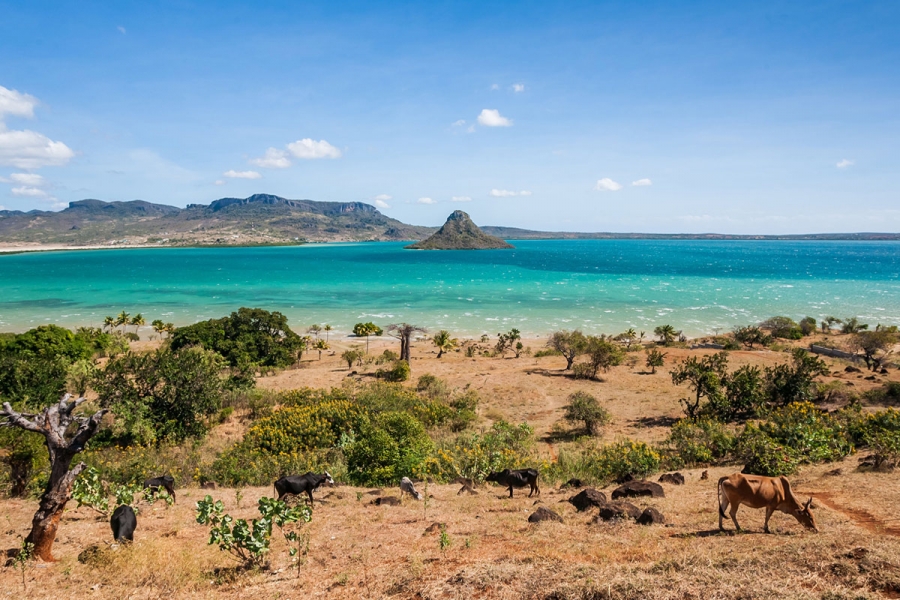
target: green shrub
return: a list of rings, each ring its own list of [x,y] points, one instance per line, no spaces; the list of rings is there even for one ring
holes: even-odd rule
[[[551,348],[547,348],[536,351],[533,355],[536,359],[537,358],[556,356],[563,356],[563,353],[561,351]],[[467,356],[469,356],[468,351],[467,347]]]
[[[378,356],[375,360],[375,364],[378,365],[393,363],[399,360],[399,354],[388,349],[385,349],[382,354]]]
[[[738,438],[736,456],[745,464],[743,472],[751,474],[770,476],[790,475],[796,472],[800,462],[800,458],[791,448],[777,442],[753,424],[748,424]]]
[[[685,419],[680,420],[674,424],[665,443],[667,467],[674,468],[704,466],[723,460],[733,451],[736,441],[735,436],[719,421],[704,418],[695,420]]]
[[[875,404],[900,404],[900,382],[890,381],[880,387],[869,390],[863,393],[864,399],[870,403]]]
[[[784,316],[777,316],[768,319],[759,325],[761,328],[769,330],[774,338],[790,339],[796,340],[803,338],[803,332],[799,324],[788,317]]]
[[[603,446],[597,453],[594,459],[594,469],[600,481],[614,481],[630,475],[636,478],[642,478],[659,470],[661,459],[660,454],[649,445],[640,441],[624,440],[616,443]]]
[[[343,434],[351,435],[359,430],[366,418],[359,405],[350,401],[335,400],[304,406],[282,408],[266,418],[257,421],[247,432],[242,443],[249,449],[271,454],[289,454],[299,451],[335,447]]]
[[[433,446],[431,440],[420,421],[408,413],[402,412],[388,412],[364,423],[355,439],[346,449],[348,473],[351,482],[358,485],[382,485],[399,482],[402,477],[415,475],[430,454]]]
[[[572,394],[568,397],[568,403],[565,407],[565,411],[564,418],[570,422],[583,423],[586,433],[590,435],[596,435],[602,426],[608,423],[611,419],[609,412],[601,406],[595,397],[583,391],[579,391]]]
[[[808,402],[790,404],[783,408],[772,411],[766,421],[759,423],[759,429],[777,443],[790,448],[801,461],[811,463],[837,460],[852,453],[854,449],[851,436],[842,420],[819,409]]]
[[[185,347],[197,345],[216,352],[223,356],[231,367],[241,367],[246,364],[274,367],[286,367],[296,362],[299,353],[304,347],[303,339],[288,327],[287,318],[279,312],[271,312],[260,309],[241,308],[229,316],[218,319],[213,319],[176,329],[171,338],[171,347],[175,350]]]
[[[471,433],[459,435],[452,439],[442,441],[435,453],[439,470],[443,478],[452,479],[460,476],[481,481],[492,471],[499,471],[506,468],[517,468],[527,466],[531,461],[531,450],[533,443],[533,429],[525,423],[516,426],[501,420],[495,422],[489,430],[483,433]]]
[[[878,430],[871,435],[868,440],[868,445],[873,453],[874,461],[874,465],[876,469],[894,469],[900,462],[900,431]]]
[[[389,382],[402,382],[407,381],[410,377],[410,367],[408,362],[401,360],[396,360],[390,369],[378,369],[375,376]]]

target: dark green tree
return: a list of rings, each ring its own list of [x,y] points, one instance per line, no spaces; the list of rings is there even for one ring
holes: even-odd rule
[[[694,399],[684,398],[680,400],[685,409],[688,418],[695,419],[700,415],[703,399],[706,398],[713,402],[717,402],[722,392],[722,383],[727,374],[728,355],[725,351],[716,354],[699,357],[691,357],[679,363],[671,372],[672,380],[675,385],[687,384],[694,393]]]
[[[577,330],[571,331],[562,330],[551,333],[546,345],[550,348],[559,352],[566,358],[567,363],[566,370],[570,370],[576,357],[584,352],[587,343],[587,339],[581,331]]]
[[[821,359],[801,348],[797,348],[792,351],[792,362],[780,364],[774,367],[766,367],[765,376],[768,401],[776,406],[784,406],[791,403],[813,400],[815,393],[814,385],[816,377],[828,374],[828,367]]]
[[[565,412],[564,417],[567,421],[583,423],[586,432],[590,435],[595,435],[599,433],[601,427],[610,421],[610,414],[602,407],[594,396],[584,391],[579,391],[572,394],[568,397],[568,403],[565,407]]]

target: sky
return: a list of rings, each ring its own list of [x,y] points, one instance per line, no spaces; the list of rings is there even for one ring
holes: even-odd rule
[[[0,0],[0,206],[10,210],[57,210],[78,199],[142,200],[179,206],[265,192],[293,199],[372,202],[385,214],[411,224],[438,225],[455,209],[466,210],[478,224],[558,231],[780,233],[900,231],[900,2],[548,2],[188,2],[53,2]]]

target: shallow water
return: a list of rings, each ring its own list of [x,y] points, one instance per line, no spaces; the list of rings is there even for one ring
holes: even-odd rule
[[[143,314],[148,323],[157,317],[180,325],[223,315],[243,305],[282,311],[298,331],[313,323],[331,323],[338,334],[349,332],[355,322],[371,320],[381,325],[404,320],[433,329],[445,328],[458,335],[493,334],[516,327],[526,334],[542,334],[560,328],[579,328],[592,333],[616,333],[630,327],[650,333],[655,326],[668,323],[692,336],[708,334],[782,314],[793,317],[856,316],[868,323],[900,324],[900,242],[876,242],[613,240],[560,240],[552,241],[514,241],[515,250],[465,252],[405,251],[402,243],[320,244],[294,247],[139,249],[32,253],[0,256],[0,331],[20,331],[49,321],[69,326],[101,324],[103,317],[123,311]]]

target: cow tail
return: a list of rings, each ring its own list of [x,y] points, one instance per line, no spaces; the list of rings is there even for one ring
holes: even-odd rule
[[[723,483],[729,477],[724,476],[719,479],[717,487],[717,494],[718,510],[720,518],[724,518],[725,514],[722,501],[724,496]]]

